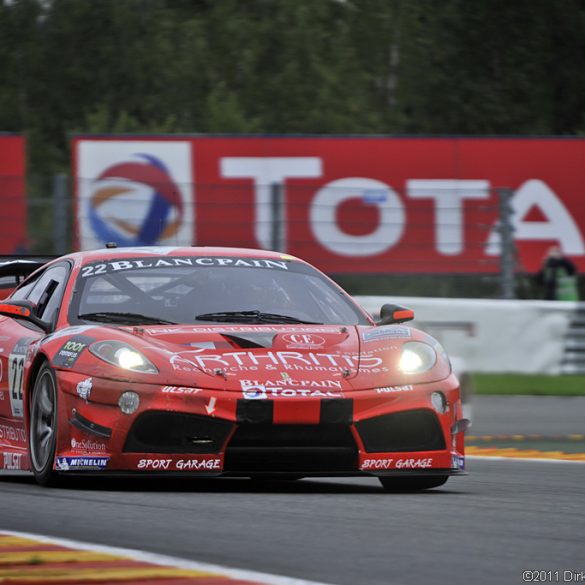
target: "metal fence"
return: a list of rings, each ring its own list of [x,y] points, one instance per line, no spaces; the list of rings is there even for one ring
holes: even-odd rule
[[[252,188],[196,184],[188,187],[195,193],[196,206],[190,219],[192,238],[166,238],[162,218],[159,231],[161,243],[187,245],[226,245],[277,250],[304,258],[333,276],[352,292],[368,294],[412,294],[423,296],[457,296],[510,298],[538,296],[518,262],[513,231],[512,191],[505,187],[491,189],[489,200],[473,205],[473,209],[462,215],[462,206],[420,205],[411,193],[398,192],[396,201],[411,198],[413,202],[405,219],[404,210],[386,201],[383,207],[375,198],[383,195],[370,190],[356,198],[334,203],[323,197],[317,200],[313,186],[275,184],[264,186],[265,196],[262,201],[254,200]],[[67,174],[59,174],[52,177],[29,177],[28,195],[28,251],[32,253],[63,254],[78,248],[84,242],[79,225],[92,226],[85,202],[74,200],[72,182]],[[121,225],[143,221],[145,210],[153,208],[148,201],[139,199],[145,195],[129,194],[116,200]],[[401,233],[400,241],[386,247],[383,252],[365,255],[359,246],[372,245],[373,239],[368,237],[373,225],[391,238]],[[351,270],[360,262],[368,262],[373,269]],[[463,254],[461,249],[462,237],[466,246]],[[94,248],[104,244],[96,239]]]

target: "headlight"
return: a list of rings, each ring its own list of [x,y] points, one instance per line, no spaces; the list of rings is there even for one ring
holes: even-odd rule
[[[398,366],[401,371],[406,374],[413,374],[425,372],[431,369],[435,364],[437,360],[437,356],[435,350],[429,345],[425,343],[416,341],[411,341],[403,344],[400,358]]]
[[[118,341],[101,341],[93,344],[89,347],[89,351],[98,358],[120,368],[136,372],[155,374],[158,373],[157,368],[141,353],[126,343]]]

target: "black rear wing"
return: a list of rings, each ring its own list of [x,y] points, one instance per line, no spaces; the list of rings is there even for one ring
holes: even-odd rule
[[[5,298],[23,280],[39,268],[58,257],[59,256],[27,255],[10,256],[8,255],[0,255],[0,298]]]

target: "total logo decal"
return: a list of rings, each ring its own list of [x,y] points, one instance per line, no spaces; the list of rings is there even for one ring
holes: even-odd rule
[[[227,372],[258,371],[304,371],[342,373],[348,369],[357,369],[358,363],[360,368],[371,373],[380,373],[387,372],[388,368],[383,365],[383,358],[367,355],[310,352],[304,353],[292,351],[268,351],[262,354],[248,351],[227,352],[220,354],[205,353],[205,349],[194,349],[173,354],[170,359],[170,363],[174,370],[189,372],[204,371],[211,374],[219,367]]]
[[[180,459],[175,461],[171,459],[140,459],[137,465],[138,470],[187,471],[206,471],[215,470],[220,471],[222,467],[220,458],[192,458],[190,459]]]
[[[179,188],[173,179],[167,167],[160,158],[147,154],[134,154],[127,160],[113,164],[101,172],[94,181],[92,194],[89,202],[90,220],[91,226],[101,242],[117,241],[120,246],[155,245],[162,236],[166,239],[176,236],[183,221],[184,207]],[[135,207],[137,200],[143,198],[149,202],[149,209],[140,223],[133,221],[131,209]],[[123,217],[110,218],[108,210],[114,202],[120,210],[126,211]]]
[[[96,457],[89,456],[85,457],[56,457],[56,471],[91,470],[104,470],[110,458],[108,457]]]
[[[72,450],[80,452],[89,453],[96,453],[101,454],[106,452],[106,445],[102,443],[99,443],[90,439],[85,439],[81,440],[72,438],[70,444]]]
[[[361,470],[376,470],[399,469],[420,469],[431,468],[433,465],[433,458],[427,458],[396,459],[388,458],[382,458],[380,459],[365,459],[361,466]]]
[[[247,380],[241,380],[242,393],[244,398],[249,399],[288,398],[310,397],[313,398],[339,398],[343,397],[343,393],[339,391],[314,388],[294,388],[282,387],[278,385],[270,385],[270,382],[261,383],[257,381]]]
[[[81,249],[91,249],[110,241],[115,241],[121,246],[185,245],[194,241],[196,237],[194,226],[192,159],[191,144],[184,140],[171,140],[163,142],[142,140],[116,141],[86,140],[79,145],[76,164],[77,192],[79,203],[79,232]]]

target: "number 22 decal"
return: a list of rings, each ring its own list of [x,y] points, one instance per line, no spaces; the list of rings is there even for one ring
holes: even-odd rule
[[[8,378],[10,399],[12,411],[12,415],[16,417],[23,417],[23,389],[24,367],[25,356],[21,354],[10,354],[9,359],[9,380]]]
[[[105,273],[107,269],[107,264],[98,264],[96,265],[91,265],[82,267],[82,272],[81,276],[84,278],[89,276],[93,276]]]

